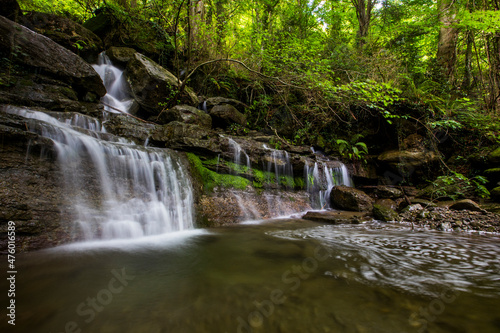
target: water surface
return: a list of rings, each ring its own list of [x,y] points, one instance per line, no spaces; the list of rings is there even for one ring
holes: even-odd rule
[[[473,235],[409,230],[406,226],[373,224],[334,226],[292,219],[281,220],[214,229],[187,231],[133,240],[77,244],[19,256],[16,294],[17,314],[15,331],[9,326],[7,331],[30,332],[165,332],[487,332],[500,332],[500,237],[492,235]],[[0,330],[5,333],[6,321],[2,320]],[[7,287],[3,280],[0,287],[5,291]]]

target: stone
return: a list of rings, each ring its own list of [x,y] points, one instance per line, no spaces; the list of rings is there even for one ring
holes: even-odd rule
[[[242,126],[246,126],[246,116],[239,112],[236,108],[229,104],[221,104],[223,105],[218,105],[212,108],[209,113],[212,118],[214,128],[226,128],[233,124],[237,124]]]
[[[120,47],[112,46],[106,50],[106,54],[114,64],[120,65],[124,67],[126,67],[126,66],[130,60],[132,60],[136,52],[133,48],[125,47]]]
[[[498,186],[489,191],[490,192],[491,198],[495,200],[496,202],[500,202],[500,186]]]
[[[378,156],[378,160],[391,166],[396,169],[402,164],[408,168],[419,168],[430,163],[435,162],[439,160],[439,156],[436,152],[432,151],[420,150],[392,150],[384,152]]]
[[[395,199],[399,198],[403,196],[403,192],[400,190],[396,188],[388,186],[380,185],[375,189],[374,194],[379,198],[391,199]]]
[[[165,124],[173,121],[177,121],[182,122],[187,124],[191,124],[210,129],[212,126],[212,118],[207,114],[201,110],[191,106],[187,105],[178,105],[166,110],[162,111],[155,121],[160,124]]]
[[[370,214],[363,212],[339,211],[309,211],[301,218],[308,220],[317,222],[321,222],[333,224],[357,224],[362,222],[371,220]]]
[[[139,53],[135,53],[133,57],[128,63],[126,68],[127,72],[127,80],[131,88],[132,96],[146,113],[154,116],[159,114],[163,108],[160,103],[168,102],[168,97],[174,97],[179,86],[179,80],[171,73],[147,57]],[[178,97],[182,103],[190,105],[197,105],[198,98],[189,87],[185,87],[183,93]]]
[[[99,96],[103,96],[107,92],[101,79],[94,69],[80,57],[48,38],[3,17],[0,17],[0,45],[1,49],[0,54],[9,58],[12,57],[13,61],[18,64],[28,66],[60,80],[67,82],[78,95],[79,99],[83,99],[88,93],[94,93]]]
[[[487,158],[486,158],[489,163],[493,165],[499,165],[500,163],[500,147],[498,147],[490,153],[488,154]]]
[[[424,207],[437,207],[437,205],[431,201],[419,198],[412,198],[410,200],[412,204],[420,204]]]
[[[397,202],[391,199],[377,199],[375,202],[375,204],[388,208],[395,211],[398,209],[398,205]]]
[[[208,113],[214,106],[216,106],[226,104],[228,104],[236,108],[239,112],[244,113],[246,108],[248,108],[248,106],[240,101],[233,99],[221,97],[211,97],[207,99],[206,99],[205,103],[204,103]]]
[[[27,12],[18,22],[32,30],[49,38],[69,50],[85,59],[86,61],[91,63],[97,61],[97,56],[103,49],[103,44],[100,38],[91,31],[79,24],[65,17],[53,14],[36,12]]]
[[[386,222],[390,221],[394,221],[398,220],[398,214],[392,209],[378,204],[374,204],[373,207],[373,215],[375,219]]]
[[[409,205],[402,210],[403,214],[405,212],[409,212],[420,211],[424,209],[421,204],[412,204],[410,205]]]
[[[211,155],[216,155],[221,153],[220,146],[216,136],[209,129],[203,128],[197,125],[181,123],[181,122],[174,121],[162,126],[156,126],[154,130],[151,133],[151,142],[157,146],[162,147],[168,147],[174,149]]]
[[[450,210],[462,210],[475,211],[482,212],[484,211],[478,204],[473,201],[469,199],[463,199],[465,200],[460,200],[456,202],[450,206]]]
[[[331,202],[332,206],[342,209],[352,211],[371,211],[373,207],[373,200],[367,194],[360,190],[351,187],[343,186],[337,186],[332,189],[331,194]]]

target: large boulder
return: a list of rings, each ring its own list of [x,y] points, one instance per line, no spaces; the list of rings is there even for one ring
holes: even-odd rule
[[[185,105],[177,105],[172,108],[162,111],[158,117],[154,117],[156,122],[160,124],[165,124],[173,121],[177,121],[189,124],[199,125],[201,127],[210,129],[212,125],[212,118],[207,114],[201,110],[191,106]]]
[[[170,102],[167,99],[175,97],[177,89],[179,88],[179,80],[171,73],[147,57],[139,53],[135,53],[133,57],[128,63],[126,68],[127,72],[127,79],[131,88],[133,97],[147,114],[152,115],[158,115],[163,108],[160,103]],[[196,95],[189,87],[185,87],[183,93],[177,97],[183,104],[194,105],[198,105],[198,99]]]
[[[87,61],[91,63],[97,61],[97,56],[103,49],[103,44],[100,38],[92,32],[81,25],[67,18],[53,14],[36,12],[27,12],[18,22],[30,29],[47,37],[64,47],[79,55]]]
[[[334,207],[350,211],[371,211],[373,204],[373,199],[368,196],[367,194],[360,190],[351,187],[343,186],[337,186],[332,189],[330,199],[331,197],[331,205]]]
[[[216,128],[226,128],[233,124],[237,124],[242,126],[246,126],[246,116],[239,112],[236,108],[229,104],[218,105],[213,107],[209,112],[209,113],[212,118],[213,122],[213,126]]]
[[[211,155],[216,155],[221,153],[219,142],[213,132],[208,129],[196,125],[181,123],[183,122],[174,121],[162,126],[158,126],[152,131],[150,139],[153,144],[160,147],[168,147],[174,149]]]
[[[3,17],[0,17],[0,55],[10,59],[17,64],[26,66],[54,78],[62,80],[71,86],[78,95],[81,100],[90,93],[102,96],[107,92],[101,79],[94,69],[80,57],[48,38],[44,36],[32,31],[25,27]]]
[[[450,210],[464,210],[473,211],[484,212],[484,210],[475,202],[469,199],[465,199],[457,201],[450,206]]]
[[[106,54],[110,59],[113,63],[121,66],[126,67],[126,66],[130,60],[132,60],[136,52],[133,48],[125,47],[118,47],[112,46],[106,50]]]
[[[100,37],[104,44],[105,49],[117,45],[122,45],[132,48],[156,61],[169,68],[173,66],[173,60],[174,48],[171,42],[171,38],[163,28],[155,22],[145,19],[140,15],[129,15],[118,9],[120,7],[104,5],[95,11],[95,15],[82,25]]]

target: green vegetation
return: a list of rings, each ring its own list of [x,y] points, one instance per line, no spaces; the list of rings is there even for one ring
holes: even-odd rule
[[[428,194],[432,199],[449,198],[455,200],[466,197],[475,196],[483,198],[489,197],[490,193],[484,185],[489,181],[481,176],[476,176],[470,179],[462,174],[455,172],[451,172],[450,174],[438,177],[427,189]]]
[[[205,167],[199,157],[192,153],[187,153],[188,158],[193,168],[196,172],[199,177],[199,179],[202,183],[205,191],[210,192],[215,188],[213,187],[220,186],[229,188],[244,189],[250,185],[250,181],[245,178],[233,175],[225,174],[220,174],[210,170]]]
[[[358,162],[364,160],[367,154],[378,154],[388,147],[400,147],[403,140],[412,133],[426,134],[431,147],[446,142],[441,149],[447,159],[455,154],[454,149],[445,146],[452,142],[467,159],[500,142],[500,34],[498,1],[488,0],[480,2],[441,0],[366,0],[350,1],[316,0],[308,1],[274,0],[238,1],[132,0],[83,0],[71,1],[19,0],[22,9],[51,12],[73,18],[89,27],[98,23],[97,16],[107,13],[105,24],[114,24],[119,27],[115,42],[140,50],[174,73],[201,95],[236,98],[246,104],[247,127],[233,125],[229,130],[234,135],[245,135],[252,129],[280,136],[270,145],[278,150],[285,143],[310,145]],[[450,169],[472,179],[477,174],[458,165],[442,165],[441,170],[435,170],[436,174],[446,174]],[[252,170],[257,187],[265,183]],[[8,78],[0,80],[0,85],[10,85]],[[291,180],[278,180],[282,184],[292,184]],[[356,136],[363,132],[363,140]]]

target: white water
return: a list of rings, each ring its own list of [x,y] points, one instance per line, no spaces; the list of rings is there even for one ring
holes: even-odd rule
[[[268,159],[267,166],[267,172],[273,172],[275,176],[275,183],[284,185],[288,189],[293,189],[293,169],[290,160],[288,152],[281,150],[270,149],[264,144],[264,148],[268,149],[271,152],[267,158]]]
[[[133,104],[133,100],[127,92],[128,90],[128,84],[125,78],[123,70],[120,69],[114,66],[104,51],[98,55],[98,63],[92,66],[102,79],[107,92],[107,93],[101,100],[103,103],[106,111],[115,113],[120,111],[127,113]]]
[[[307,191],[311,194],[311,205],[315,208],[325,209],[326,208],[330,208],[330,194],[333,188],[340,185],[349,186],[353,186],[347,169],[345,165],[339,162],[339,166],[328,166],[328,163],[320,161],[310,165],[306,164],[304,168],[304,174]]]
[[[184,173],[182,164],[173,151],[136,146],[124,139],[111,136],[105,132],[104,126],[96,119],[75,113],[71,118],[59,115],[67,119],[57,119],[45,113],[12,107],[3,110],[29,119],[29,129],[52,140],[57,151],[59,164],[64,177],[64,182],[67,192],[67,198],[71,203],[77,228],[86,240],[99,239],[133,238],[193,228],[193,199],[191,183]]]

